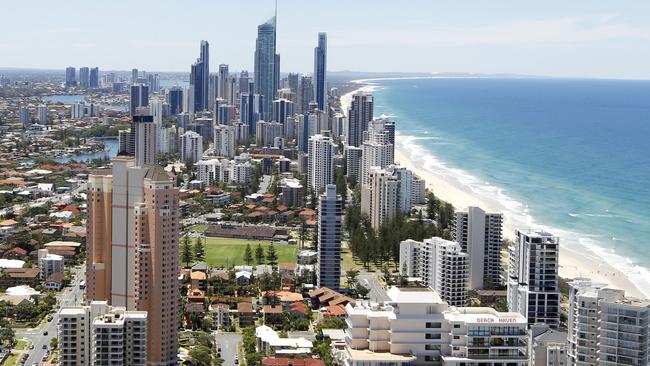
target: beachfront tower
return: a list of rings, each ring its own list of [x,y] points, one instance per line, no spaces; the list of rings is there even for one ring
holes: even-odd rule
[[[368,124],[373,118],[373,95],[366,93],[356,93],[352,98],[351,104],[348,113],[348,134],[347,139],[348,145],[360,147],[363,141],[364,132],[368,130]]]
[[[499,213],[487,213],[478,207],[470,207],[465,211],[456,213],[455,228],[452,232],[453,239],[460,244],[464,252],[470,255],[470,275],[469,288],[473,290],[480,289],[493,289],[503,283],[501,272],[501,249],[503,244],[502,229],[503,215]]]
[[[530,231],[516,230],[516,239],[509,249],[509,262],[507,292],[509,311],[518,312],[527,318],[529,324],[543,323],[548,325],[552,328],[558,328],[560,323],[560,299],[558,271],[559,267],[559,237],[545,231]]]

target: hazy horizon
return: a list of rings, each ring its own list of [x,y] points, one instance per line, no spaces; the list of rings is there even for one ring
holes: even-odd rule
[[[549,1],[537,4],[508,0],[487,4],[479,0],[468,0],[462,4],[452,1],[412,1],[395,7],[393,2],[385,0],[375,1],[372,5],[334,0],[325,4],[287,0],[280,0],[278,12],[278,51],[281,55],[281,71],[311,72],[318,31],[328,32],[328,67],[330,71],[381,72],[515,74],[556,77],[642,79],[650,79],[650,21],[646,15],[650,13],[650,2],[632,1],[621,4],[603,0]],[[211,45],[211,67],[214,71],[222,63],[229,64],[231,70],[252,69],[257,26],[273,14],[273,0],[258,1],[253,4],[200,2],[146,1],[133,3],[122,0],[99,4],[74,0],[55,6],[45,0],[8,5],[0,29],[0,68],[56,70],[71,66],[97,66],[102,70],[129,70],[133,68],[163,72],[189,72],[189,65],[198,57],[200,40],[206,39]]]

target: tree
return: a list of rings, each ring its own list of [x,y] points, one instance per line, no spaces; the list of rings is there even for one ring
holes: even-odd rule
[[[190,267],[189,266],[192,261],[192,252],[190,246],[190,241],[189,236],[185,235],[183,238],[182,246],[181,251],[181,258],[182,262],[184,262],[186,267]]]
[[[357,284],[356,289],[357,292],[359,297],[364,298],[367,296],[370,290],[366,287],[360,284]]]
[[[205,248],[203,242],[200,237],[197,237],[195,242],[194,251],[194,256],[197,261],[204,261],[205,259]]]
[[[212,366],[212,359],[211,350],[207,347],[203,345],[199,345],[194,347],[189,351],[189,355],[194,365],[201,366]]]
[[[259,242],[255,252],[255,256],[257,264],[259,265],[264,263],[264,257],[265,259],[264,251],[260,243]]]
[[[56,349],[58,345],[58,339],[56,338],[52,338],[50,342],[50,348],[52,349]]]
[[[358,279],[357,278],[359,274],[359,270],[350,270],[346,271],[346,277],[347,285],[348,289],[352,289],[356,287],[358,283]]]
[[[0,321],[0,345],[5,345],[11,347],[14,345],[15,339],[15,334],[13,330],[6,321]]]
[[[272,241],[267,250],[267,254],[266,256],[267,262],[269,265],[274,266],[278,264],[278,257],[274,247],[273,243]]]
[[[250,244],[247,244],[245,249],[244,258],[245,263],[249,266],[252,264],[253,260],[253,256]]]

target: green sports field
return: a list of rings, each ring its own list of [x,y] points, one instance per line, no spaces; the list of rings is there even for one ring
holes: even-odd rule
[[[206,261],[209,266],[218,266],[231,267],[235,265],[245,265],[244,256],[246,245],[250,244],[253,255],[253,265],[257,264],[255,261],[255,250],[260,243],[266,255],[270,241],[253,240],[222,238],[207,238],[206,245]],[[275,250],[278,257],[278,263],[289,262],[295,263],[298,252],[298,247],[293,245],[274,243]]]

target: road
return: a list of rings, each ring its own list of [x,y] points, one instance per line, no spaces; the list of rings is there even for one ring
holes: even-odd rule
[[[380,274],[372,272],[360,272],[358,276],[358,283],[359,283],[369,289],[368,298],[372,301],[377,302],[388,301],[391,299],[387,296],[386,291],[381,283],[378,278]]]
[[[260,180],[259,184],[259,188],[257,192],[259,194],[264,194],[267,192],[270,185],[272,176],[270,175],[263,175]]]
[[[216,346],[221,348],[221,357],[224,361],[222,365],[225,366],[235,366],[234,359],[235,355],[237,355],[238,344],[242,341],[243,337],[242,334],[230,333],[223,333],[219,331],[214,331]],[[240,362],[241,365],[241,359]]]
[[[25,364],[28,365],[36,364],[41,365],[43,356],[45,353],[44,344],[49,350],[50,340],[57,337],[57,325],[59,317],[57,308],[54,314],[52,314],[52,321],[48,322],[46,326],[42,329],[37,328],[29,329],[15,329],[16,336],[23,337],[29,339],[34,346],[33,350],[29,350],[29,357]],[[83,300],[83,290],[79,288],[79,283],[85,279],[85,266],[72,269],[73,280],[68,288],[67,287],[61,295],[57,295],[59,302],[59,307],[81,305]],[[45,330],[48,334],[44,335]]]

